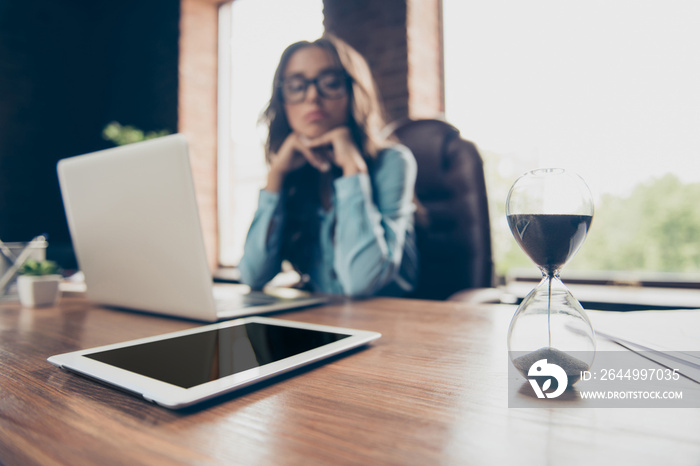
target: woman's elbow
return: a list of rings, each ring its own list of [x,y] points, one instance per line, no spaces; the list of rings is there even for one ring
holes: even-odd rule
[[[361,298],[373,296],[380,290],[394,279],[398,270],[393,264],[385,264],[384,266],[371,270],[355,270],[347,274],[342,283],[344,294],[348,297],[357,298]]]
[[[256,273],[249,267],[243,261],[239,265],[240,279],[241,283],[249,286],[253,290],[261,290],[266,284],[268,280],[265,280],[261,273]]]
[[[245,278],[241,275],[241,283],[242,283],[249,286],[251,290],[255,291],[259,291],[263,289],[267,282],[266,281],[258,280],[252,280]]]
[[[374,295],[375,287],[370,283],[364,283],[352,282],[343,286],[344,296],[351,298],[361,298],[370,297]]]

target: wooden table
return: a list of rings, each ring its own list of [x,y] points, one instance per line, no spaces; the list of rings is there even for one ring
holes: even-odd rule
[[[384,337],[364,349],[185,412],[170,411],[58,369],[45,362],[48,355],[193,327],[194,322],[94,307],[81,298],[63,298],[59,307],[33,310],[10,304],[0,305],[0,464],[241,464],[245,465],[314,464],[491,464],[698,464],[700,460],[700,409],[508,409],[506,332],[514,307],[502,305],[477,306],[458,303],[392,299],[373,299],[278,314],[286,319],[380,331]]]

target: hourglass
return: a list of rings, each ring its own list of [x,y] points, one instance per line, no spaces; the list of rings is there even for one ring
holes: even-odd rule
[[[510,189],[506,204],[506,214],[509,226],[518,244],[540,269],[543,277],[541,281],[522,301],[512,319],[508,333],[508,350],[513,365],[527,378],[528,372],[536,361],[547,359],[548,363],[560,366],[566,373],[569,386],[577,382],[582,371],[590,370],[595,354],[595,333],[583,308],[559,279],[560,270],[576,253],[585,239],[593,217],[593,202],[589,188],[579,176],[563,169],[552,168],[530,171],[519,178]]]

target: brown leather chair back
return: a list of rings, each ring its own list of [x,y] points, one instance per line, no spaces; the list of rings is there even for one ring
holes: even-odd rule
[[[482,158],[474,144],[462,138],[455,127],[441,120],[428,119],[424,120],[405,120],[390,125],[390,132],[403,144],[412,150],[417,162],[416,196],[421,205],[416,220],[417,244],[420,255],[420,275],[418,287],[412,297],[424,299],[445,299],[456,292],[472,288],[491,287],[493,283],[493,264],[488,207]]]

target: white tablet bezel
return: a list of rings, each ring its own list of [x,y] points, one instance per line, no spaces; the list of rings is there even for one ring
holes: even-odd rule
[[[381,333],[256,316],[243,318],[135,340],[56,355],[48,358],[49,362],[61,368],[75,372],[142,396],[146,400],[171,409],[181,408],[242,388],[271,377],[366,344],[380,337]],[[348,337],[281,360],[189,388],[183,388],[126,370],[87,357],[84,355],[150,342],[240,325],[257,323],[290,327],[349,335]]]

